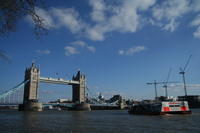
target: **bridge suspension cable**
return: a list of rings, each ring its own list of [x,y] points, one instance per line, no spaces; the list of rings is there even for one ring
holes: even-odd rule
[[[11,89],[2,94],[0,94],[0,98],[1,104],[3,100],[3,103],[9,103],[10,105],[11,102],[15,102],[19,101],[19,96],[21,92],[18,91],[21,89],[28,81],[29,83],[29,80],[25,80],[27,81],[24,81],[20,83]]]

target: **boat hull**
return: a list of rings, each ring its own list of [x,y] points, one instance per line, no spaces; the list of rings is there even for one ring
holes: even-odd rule
[[[135,114],[148,115],[157,115],[174,114],[190,114],[192,113],[190,109],[189,108],[187,101],[182,101],[168,102],[164,101],[166,102],[155,103],[141,104],[136,105],[131,107],[128,112],[131,114]]]
[[[190,114],[193,112],[191,111],[177,111],[163,112],[140,112],[128,111],[130,115],[131,114],[144,115],[160,115],[173,114]]]

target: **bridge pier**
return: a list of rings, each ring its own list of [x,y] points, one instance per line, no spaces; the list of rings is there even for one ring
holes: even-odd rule
[[[24,103],[19,105],[18,110],[21,111],[42,111],[43,110],[43,106],[42,103],[29,101],[30,102],[28,102],[24,104]]]

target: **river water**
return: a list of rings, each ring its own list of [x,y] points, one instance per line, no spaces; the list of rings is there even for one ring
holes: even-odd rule
[[[188,115],[172,115],[154,116],[134,115],[130,115],[125,111],[120,110],[100,111],[81,112],[65,111],[54,111],[32,112],[22,112],[7,110],[0,111],[0,133],[200,133],[200,109],[195,109],[192,114]]]

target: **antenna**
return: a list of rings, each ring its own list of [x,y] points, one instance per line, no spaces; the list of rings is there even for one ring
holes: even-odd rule
[[[186,84],[185,77],[185,71],[189,63],[192,56],[193,55],[190,55],[183,69],[180,67],[180,71],[179,74],[182,74],[184,86],[185,96],[187,96]]]

